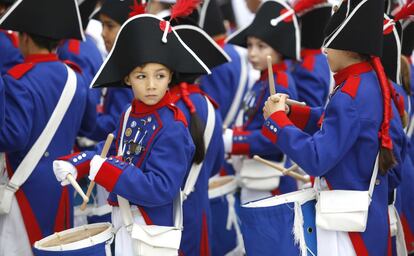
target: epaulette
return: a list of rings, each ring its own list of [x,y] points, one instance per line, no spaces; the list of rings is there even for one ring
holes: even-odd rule
[[[341,89],[341,92],[343,92],[349,95],[354,99],[355,98],[360,84],[361,78],[358,76],[352,75],[354,76],[350,76],[345,82]]]
[[[80,51],[80,42],[79,40],[71,39],[69,40],[68,41],[68,48],[69,52],[70,52],[74,54],[79,55]]]
[[[9,69],[7,73],[15,79],[18,80],[22,77],[35,66],[35,63],[23,63],[15,66],[10,69]]]
[[[313,55],[308,55],[303,58],[302,67],[311,72],[314,70],[315,60],[315,56]]]
[[[189,85],[188,90],[190,94],[197,93],[201,94],[206,97],[207,97],[214,107],[216,109],[220,108],[219,107],[219,104],[211,97],[197,85]]]
[[[167,105],[169,109],[173,111],[174,115],[174,119],[177,121],[180,121],[186,126],[184,127],[188,127],[188,123],[186,118],[183,112],[174,104],[170,104],[168,105]]]

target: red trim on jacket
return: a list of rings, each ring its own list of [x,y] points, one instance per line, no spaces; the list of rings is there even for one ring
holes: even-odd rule
[[[232,150],[231,154],[240,155],[249,155],[250,153],[250,144],[246,141],[245,140],[241,142],[240,142],[233,140],[233,143]],[[237,136],[248,136],[252,133],[250,131],[244,130],[240,128],[237,128],[233,129],[233,138],[235,138]]]
[[[56,214],[54,230],[55,232],[59,232],[68,229],[72,227],[71,222],[71,217],[70,219],[71,213],[69,195],[68,188],[63,186],[61,196],[57,210],[57,214]]]
[[[4,33],[9,39],[15,48],[18,48],[19,46],[19,40],[17,35],[18,34],[10,30],[6,30],[0,29],[0,33]]]
[[[355,99],[360,83],[361,79],[359,76],[350,76],[346,81],[344,85],[341,89],[341,91],[349,95],[354,99]]]
[[[201,232],[200,251],[200,256],[210,256],[210,249],[209,240],[208,227],[207,218],[205,213],[203,210],[202,217],[202,225]]]
[[[274,144],[276,143],[278,138],[277,134],[269,130],[269,128],[265,126],[264,127],[263,125],[261,130],[262,134]]]
[[[286,126],[294,125],[291,121],[287,116],[285,112],[286,111],[277,111],[273,113],[269,118],[276,123],[279,127],[279,128],[283,128]]]
[[[293,123],[295,126],[303,130],[306,126],[308,122],[310,117],[311,111],[310,107],[306,106],[291,105],[290,108],[289,118]]]
[[[406,243],[407,250],[410,254],[410,252],[414,252],[414,235],[413,231],[410,226],[407,219],[405,214],[403,212],[400,216],[401,221],[403,229],[405,241]]]
[[[305,69],[309,71],[313,71],[314,70],[315,62],[315,56],[320,54],[322,53],[321,49],[303,49],[301,52],[302,61],[302,65]]]
[[[361,256],[369,256],[368,251],[362,238],[362,236],[360,232],[348,232],[348,234],[353,245],[356,255]]]

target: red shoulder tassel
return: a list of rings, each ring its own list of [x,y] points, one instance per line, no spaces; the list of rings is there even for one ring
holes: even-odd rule
[[[394,20],[397,21],[405,19],[412,15],[414,15],[414,1],[403,6],[398,13],[395,14]]]
[[[191,114],[195,113],[196,111],[195,107],[193,103],[189,97],[188,84],[184,82],[183,82],[178,86],[180,86],[182,97],[183,100],[185,104],[189,110]]]
[[[372,57],[372,64],[375,71],[379,80],[380,85],[383,97],[383,103],[384,107],[383,116],[383,120],[381,125],[381,129],[379,134],[381,141],[381,146],[388,149],[392,150],[392,141],[390,137],[389,130],[392,110],[391,105],[391,98],[390,85],[385,73],[379,57],[374,56],[376,57]]]
[[[148,4],[143,4],[142,1],[139,5],[137,2],[137,0],[134,0],[134,2],[133,6],[130,6],[131,11],[128,16],[128,18],[130,18],[141,14],[145,14],[146,12],[146,5]]]

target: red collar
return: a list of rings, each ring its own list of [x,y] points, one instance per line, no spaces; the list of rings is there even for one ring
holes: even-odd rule
[[[354,64],[347,67],[341,70],[334,75],[335,83],[336,85],[340,85],[341,84],[349,77],[353,75],[357,75],[368,72],[372,70],[372,67],[370,63],[368,62],[359,62],[361,63]]]
[[[170,94],[168,91],[165,95],[157,104],[153,105],[147,105],[140,101],[136,99],[133,100],[132,105],[132,113],[139,115],[143,115],[152,113],[161,108],[173,104],[171,98]]]
[[[215,38],[215,42],[222,48],[224,48],[226,39],[226,37],[224,36],[216,39]]]
[[[60,61],[57,55],[53,53],[49,53],[51,54],[34,54],[26,56],[24,60],[25,63],[34,63],[45,62],[49,62]]]
[[[272,67],[273,72],[275,73],[288,70],[287,69],[287,66],[285,62],[283,60],[283,62],[276,64],[275,63]],[[267,81],[268,79],[268,73],[267,69],[261,72],[260,80],[263,81]]]
[[[322,50],[320,49],[302,49],[301,52],[301,57],[305,57],[310,56],[317,55],[322,53]]]

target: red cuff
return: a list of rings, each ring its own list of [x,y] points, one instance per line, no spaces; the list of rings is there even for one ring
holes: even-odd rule
[[[105,188],[107,191],[112,192],[113,188],[114,188],[121,174],[122,174],[122,170],[112,165],[106,161],[102,164],[102,165],[95,178],[94,181]]]
[[[233,143],[232,151],[231,154],[236,155],[249,155],[250,153],[250,144],[248,143]]]
[[[290,112],[289,117],[295,126],[303,130],[306,126],[309,120],[311,111],[310,107],[306,106],[291,105],[290,108]]]
[[[278,138],[277,134],[269,130],[269,128],[265,126],[262,126],[262,134],[274,144],[277,142],[277,138]]]
[[[285,126],[294,125],[291,121],[287,116],[285,112],[286,111],[279,110],[281,111],[274,112],[269,118],[279,126],[279,128],[284,128]]]
[[[79,180],[89,174],[90,164],[90,160],[89,160],[77,165],[75,165],[75,167],[77,171],[77,178],[75,179]],[[58,160],[68,161],[69,162],[71,158],[77,155],[79,155],[79,151],[75,153],[71,154],[58,158]]]

